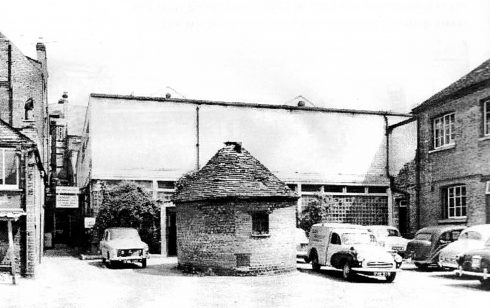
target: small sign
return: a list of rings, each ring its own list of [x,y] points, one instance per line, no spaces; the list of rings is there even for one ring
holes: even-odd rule
[[[56,194],[79,194],[79,190],[80,191],[78,187],[66,186],[56,186]]]
[[[77,194],[56,194],[56,208],[77,208],[79,207],[79,203],[78,196]]]
[[[87,228],[92,228],[95,224],[95,217],[84,217],[84,227]]]

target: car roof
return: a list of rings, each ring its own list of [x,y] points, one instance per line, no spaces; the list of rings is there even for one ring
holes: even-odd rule
[[[475,231],[487,236],[489,236],[490,234],[490,224],[480,224],[482,225],[477,225],[471,226],[465,229],[464,228],[464,232]]]
[[[125,227],[112,227],[110,228],[105,229],[107,230],[136,230],[135,228]]]
[[[354,228],[359,229],[363,229],[367,228],[363,226],[358,224],[342,223],[317,223],[317,224],[312,225],[317,227],[320,226],[328,228],[338,228],[336,229],[345,228],[349,228],[353,229]]]
[[[399,230],[395,227],[386,225],[370,225],[366,226],[366,228],[373,229],[390,229]]]
[[[426,233],[439,234],[449,231],[456,230],[463,230],[467,227],[463,225],[441,225],[439,226],[431,226],[423,228],[417,231],[416,234],[422,233]]]

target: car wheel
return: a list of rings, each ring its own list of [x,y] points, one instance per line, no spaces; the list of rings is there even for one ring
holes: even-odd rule
[[[321,265],[319,264],[318,257],[316,253],[317,252],[314,252],[311,257],[312,267],[313,271],[317,271],[316,272],[320,271]]]
[[[396,274],[398,273],[393,272],[391,273],[390,273],[386,276],[386,280],[388,283],[392,283],[396,277]]]
[[[141,265],[142,263],[142,268],[146,268],[147,264],[147,260],[145,257],[143,260],[142,258]]]
[[[345,280],[350,281],[354,278],[354,272],[353,272],[351,267],[348,261],[346,261],[343,266],[342,269],[342,275]]]
[[[310,259],[309,258],[305,256],[304,258],[303,258],[305,263],[309,263],[310,261]]]
[[[415,262],[417,263],[414,263],[416,267],[420,270],[426,271],[428,269],[428,265],[427,264],[423,264],[419,263]]]
[[[488,289],[490,289],[490,279],[481,279],[480,281],[483,288]]]

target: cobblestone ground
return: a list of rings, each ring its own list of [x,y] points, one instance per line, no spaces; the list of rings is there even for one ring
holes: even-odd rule
[[[298,272],[274,276],[238,277],[201,276],[181,273],[176,267],[176,259],[155,257],[150,260],[147,268],[143,269],[131,264],[108,269],[99,261],[81,260],[68,253],[50,251],[44,259],[36,279],[20,279],[19,284],[14,286],[4,282],[0,283],[0,307],[168,307],[172,305],[176,307],[382,307],[487,307],[490,300],[490,291],[482,289],[478,280],[456,279],[450,272],[420,272],[409,266],[404,266],[404,270],[398,274],[395,282],[391,284],[365,278],[352,282],[343,281],[339,272],[323,270],[319,273],[312,273],[310,265],[298,263]]]

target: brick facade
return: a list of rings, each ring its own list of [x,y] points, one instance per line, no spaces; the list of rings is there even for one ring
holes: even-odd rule
[[[177,205],[177,238],[179,266],[185,269],[193,269],[206,272],[210,269],[214,273],[226,275],[252,275],[293,271],[296,267],[296,257],[294,237],[295,225],[295,209],[296,205],[294,201],[265,202],[257,201],[252,202],[242,201],[234,201],[230,202],[196,202]],[[252,220],[251,211],[269,210],[267,209],[274,208],[269,215],[269,236],[253,236],[252,231]],[[239,267],[238,260],[242,254],[250,258],[250,265]]]
[[[488,82],[488,73],[490,69],[490,60],[479,67],[430,99],[414,110],[419,125],[418,158],[419,171],[418,178],[419,193],[418,198],[419,212],[417,216],[420,228],[425,226],[449,223],[453,223],[470,225],[490,223],[488,209],[485,192],[486,182],[490,180],[490,138],[484,135],[483,125],[484,121],[483,102],[490,97],[490,86]],[[453,185],[463,185],[466,190],[466,217],[454,218],[449,218],[444,213],[444,190]],[[434,147],[434,119],[454,112],[454,143],[441,147]]]

